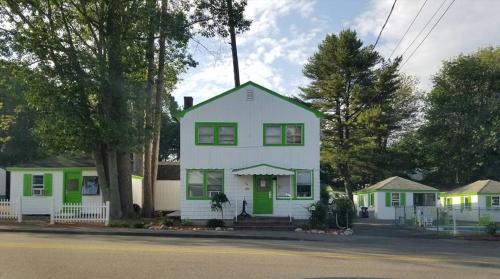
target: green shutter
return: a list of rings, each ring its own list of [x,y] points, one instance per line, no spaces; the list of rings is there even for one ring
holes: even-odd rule
[[[44,174],[44,196],[52,196],[52,185],[53,181],[51,172],[46,174]]]
[[[492,202],[492,196],[486,196],[486,208],[489,208],[487,209],[491,208]]]
[[[390,192],[386,192],[385,195],[385,206],[387,207],[391,207],[391,194]]]
[[[30,174],[24,174],[23,183],[23,196],[31,196],[32,194],[32,175]]]
[[[402,206],[406,206],[406,193],[400,193],[400,205]]]

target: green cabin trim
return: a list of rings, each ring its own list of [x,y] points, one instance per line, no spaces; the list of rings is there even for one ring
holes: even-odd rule
[[[132,179],[139,179],[143,180],[145,178],[142,176],[136,175],[132,175]]]
[[[237,146],[238,144],[238,123],[234,122],[195,122],[195,145],[200,146]],[[219,143],[219,128],[223,126],[230,127],[234,127],[234,143],[230,144],[223,144]],[[199,139],[198,134],[200,126],[201,127],[213,127],[214,137],[214,142],[212,143],[199,143]]]
[[[212,102],[220,98],[230,94],[243,88],[250,85],[255,87],[263,91],[279,98],[299,107],[313,113],[316,117],[321,118],[325,115],[320,111],[298,102],[288,97],[282,95],[269,89],[250,81],[242,84],[241,85],[224,92],[191,107],[180,112],[175,115],[179,119],[185,116],[185,114],[200,107]]]
[[[263,146],[304,146],[305,144],[305,128],[304,123],[264,123],[262,132],[263,138]],[[300,126],[301,128],[301,143],[295,144],[290,144],[286,142],[286,134],[287,126]],[[281,129],[281,143],[275,144],[270,144],[266,143],[266,135],[265,131],[267,127],[280,127]]]
[[[236,172],[239,171],[253,168],[263,166],[265,166],[280,169],[290,171],[295,171],[292,169],[290,169],[276,166],[268,164],[262,163],[263,164],[252,165],[252,166],[241,168],[235,169],[234,168],[232,172]]]
[[[207,172],[210,171],[221,171],[222,173],[222,187],[221,192],[224,193],[225,185],[225,173],[224,169],[187,169],[186,172],[186,180],[185,184],[186,192],[186,200],[211,200],[211,199],[208,195],[208,179]],[[189,172],[191,172],[192,171],[201,171],[203,174],[203,196],[199,197],[191,197],[189,194]]]

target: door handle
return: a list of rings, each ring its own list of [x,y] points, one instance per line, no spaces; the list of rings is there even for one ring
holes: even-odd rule
[[[269,198],[272,198],[272,191],[267,192],[269,193]]]

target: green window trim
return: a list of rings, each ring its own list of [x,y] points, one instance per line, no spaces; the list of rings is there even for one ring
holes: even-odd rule
[[[305,134],[304,123],[264,123],[263,126],[263,146],[304,146],[305,142]],[[281,129],[281,142],[279,143],[267,143],[266,140],[266,128],[268,128],[269,127],[280,127]],[[301,142],[299,143],[287,143],[287,127],[289,127],[290,126],[296,126],[300,127],[301,131]]]
[[[314,171],[309,169],[295,169],[294,171],[295,173],[293,177],[293,199],[296,200],[313,200],[314,198]],[[309,197],[298,197],[297,194],[297,172],[299,171],[309,171],[311,174],[311,196]]]
[[[186,172],[186,199],[189,200],[211,200],[211,199],[208,194],[208,172],[213,171],[220,171],[222,174],[222,187],[221,192],[224,193],[224,186],[225,181],[224,176],[224,169],[187,169]],[[193,171],[201,171],[203,176],[203,196],[197,197],[193,197],[189,195],[189,173]]]
[[[24,175],[23,173],[23,196],[35,196],[39,197],[48,196],[52,196],[53,181],[53,177],[52,173],[34,174],[29,173],[25,173]],[[43,185],[42,191],[42,195],[35,195],[33,194],[33,190],[34,176],[41,176],[43,177],[41,185]]]
[[[238,142],[238,123],[234,122],[195,122],[195,145],[202,146],[237,146]],[[220,133],[220,127],[232,127],[234,130],[234,143],[228,144],[220,143],[219,139]],[[213,143],[199,143],[199,127],[212,127],[213,131],[213,136],[214,138]]]
[[[369,198],[368,202],[369,207],[374,207],[375,203],[375,194],[373,193],[369,193],[368,196],[368,200]]]

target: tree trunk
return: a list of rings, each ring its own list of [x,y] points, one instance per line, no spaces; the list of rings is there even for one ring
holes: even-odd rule
[[[95,150],[93,156],[94,156],[94,160],[96,164],[96,168],[98,176],[98,182],[100,189],[102,193],[103,201],[110,201],[110,193],[108,179],[107,169],[106,167],[107,163],[107,159],[104,153],[100,150]]]
[[[110,198],[110,202],[111,206],[110,213],[111,218],[117,219],[122,217],[122,213],[120,195],[120,191],[118,183],[119,183],[118,178],[117,151],[108,151],[107,155],[108,163],[109,188]]]
[[[132,186],[131,175],[131,165],[129,153],[125,152],[120,152],[117,154],[118,176],[118,181],[120,196],[121,205],[122,213],[122,217],[126,218],[130,218],[134,217]]]
[[[142,151],[133,154],[133,174],[139,175],[140,176],[144,176],[144,152]],[[143,137],[142,137],[143,139],[145,138]]]
[[[230,35],[232,56],[233,66],[234,77],[235,87],[239,86],[240,84],[239,68],[238,61],[237,46],[236,39],[235,24],[233,16],[233,13],[232,0],[227,0],[228,13],[229,21],[229,31]]]
[[[154,39],[156,27],[155,21],[156,7],[156,2],[153,0],[149,0],[148,4],[150,16],[146,50],[147,72],[146,96],[145,109],[145,121],[146,131],[144,149],[144,175],[143,184],[142,207],[142,212],[144,217],[152,217],[153,213],[153,192],[151,182],[152,173],[151,162],[152,142],[151,138],[152,120],[152,99],[154,80],[154,54],[155,50]]]

